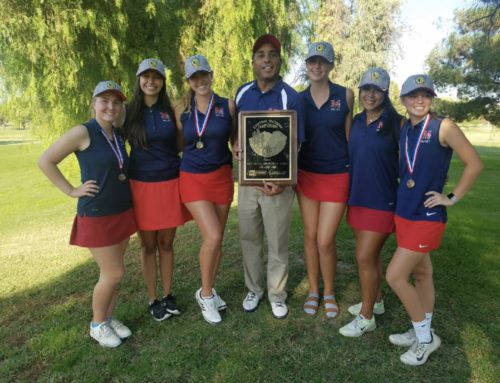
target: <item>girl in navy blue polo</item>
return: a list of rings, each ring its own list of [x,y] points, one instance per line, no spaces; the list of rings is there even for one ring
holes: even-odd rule
[[[72,245],[88,247],[100,270],[99,280],[94,288],[92,302],[93,318],[90,324],[90,336],[105,347],[118,347],[121,343],[121,339],[131,336],[131,331],[122,323],[112,317],[117,298],[119,285],[125,272],[124,255],[130,235],[136,231],[137,227],[132,207],[132,201],[127,174],[128,160],[123,141],[113,128],[113,123],[119,119],[125,98],[118,84],[111,81],[102,81],[94,89],[92,107],[96,118],[72,128],[43,153],[38,162],[39,167],[54,185],[70,197],[78,198],[77,214],[74,220],[70,241]],[[74,152],[80,165],[82,185],[75,187],[65,178],[59,169],[57,164]]]
[[[219,311],[226,309],[226,304],[215,291],[214,286],[221,255],[224,230],[233,196],[234,187],[232,175],[232,156],[228,145],[234,141],[235,121],[235,105],[233,101],[220,97],[212,91],[211,86],[213,80],[212,71],[205,57],[200,55],[187,58],[185,65],[186,78],[190,87],[187,103],[177,114],[178,126],[183,135],[184,145],[180,176],[180,187],[181,199],[193,216],[202,236],[202,241],[199,256],[202,286],[195,295],[205,320],[212,324],[221,323]]]
[[[140,64],[136,74],[137,78],[134,87],[134,93],[128,106],[124,128],[131,147],[129,172],[135,213],[139,228],[143,273],[147,288],[148,298],[148,309],[154,320],[161,321],[171,316],[180,314],[175,298],[171,293],[174,263],[173,243],[177,227],[183,225],[189,218],[189,214],[180,201],[178,182],[180,159],[178,155],[180,150],[174,112],[166,90],[166,79],[164,64],[159,59],[145,59]],[[157,273],[158,265],[162,282],[163,298],[157,299]]]
[[[403,363],[409,365],[420,365],[425,363],[430,354],[440,346],[441,340],[431,329],[432,314],[434,309],[435,295],[430,251],[438,248],[444,231],[447,218],[446,207],[456,204],[472,186],[482,169],[483,165],[476,151],[457,125],[448,118],[440,119],[431,112],[432,101],[435,94],[431,78],[426,75],[412,75],[404,82],[401,92],[401,99],[409,115],[409,119],[402,128],[400,142],[400,184],[398,190],[395,222],[396,230],[397,248],[386,272],[387,282],[401,300],[412,321],[413,329],[401,334],[394,334],[389,337],[390,342],[399,346],[411,347],[399,358]],[[462,175],[451,193],[443,194],[444,187],[453,150],[465,165]],[[415,284],[410,283],[410,274],[414,278]]]
[[[347,221],[352,228],[356,239],[356,258],[358,266],[362,297],[362,302],[349,307],[349,312],[357,317],[339,330],[343,336],[357,337],[368,331],[373,331],[376,327],[373,313],[380,314],[385,312],[380,290],[382,274],[381,250],[386,240],[394,230],[394,211],[396,207],[396,196],[398,184],[398,155],[399,135],[402,118],[395,110],[389,98],[390,77],[383,68],[371,68],[364,73],[359,86],[359,98],[364,111],[355,116],[349,138],[350,182]]]
[[[333,46],[326,42],[318,42],[310,45],[306,61],[306,69],[311,86],[301,93],[304,103],[306,123],[305,128],[306,142],[301,146],[298,162],[298,182],[296,187],[304,229],[305,257],[309,287],[309,293],[304,305],[304,311],[312,316],[317,313],[320,300],[319,289],[320,275],[323,280],[323,298],[325,315],[329,318],[335,318],[339,312],[334,293],[334,287],[336,267],[336,251],[335,238],[347,201],[349,184],[347,139],[352,122],[352,113],[354,96],[351,90],[329,81],[328,75],[333,68],[334,56]]]

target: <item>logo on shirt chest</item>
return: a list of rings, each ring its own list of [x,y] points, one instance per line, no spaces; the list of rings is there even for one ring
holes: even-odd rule
[[[222,107],[215,106],[214,108],[214,112],[216,117],[224,117],[224,108]]]
[[[384,124],[381,120],[377,125],[376,130],[376,132],[381,132],[379,131],[383,130],[384,126]]]
[[[425,131],[422,136],[421,142],[424,143],[429,143],[432,137],[432,131]]]
[[[167,112],[160,112],[160,117],[162,121],[167,122],[171,120],[170,117]]]
[[[330,109],[333,111],[340,111],[341,109],[341,100],[339,99],[335,100],[330,100]]]

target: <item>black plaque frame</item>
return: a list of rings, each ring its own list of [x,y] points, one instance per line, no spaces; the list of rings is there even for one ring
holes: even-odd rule
[[[247,111],[239,113],[239,146],[242,151],[239,163],[239,184],[243,186],[260,186],[265,181],[284,186],[295,185],[297,178],[297,115],[295,110],[274,110],[272,111]],[[253,147],[262,153],[255,152],[251,145],[256,139],[263,145]],[[272,140],[280,145],[265,145]],[[276,155],[273,151],[283,147]]]

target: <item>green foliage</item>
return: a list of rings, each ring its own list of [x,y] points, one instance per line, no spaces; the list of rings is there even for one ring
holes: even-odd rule
[[[322,40],[331,42],[336,52],[335,67],[332,73],[332,80],[345,86],[356,87],[364,71],[371,66],[379,66],[388,70],[392,63],[390,58],[394,56],[395,47],[398,36],[401,0],[383,0],[379,1],[363,0],[353,0],[348,3],[342,0],[326,0],[321,2],[315,18],[315,41]]]
[[[456,30],[451,33],[441,44],[433,49],[426,61],[430,68],[429,73],[433,78],[438,88],[445,89],[451,86],[456,88],[459,96],[465,103],[458,104],[454,109],[453,117],[458,119],[462,118],[463,112],[461,106],[467,106],[467,113],[482,116],[497,126],[500,126],[500,113],[498,104],[500,99],[500,4],[496,1],[479,1],[476,5],[466,9],[458,10],[455,15]],[[477,106],[476,111],[468,108]]]
[[[250,64],[252,43],[258,35],[269,32],[277,35],[283,41],[285,64],[293,49],[294,29],[302,18],[297,1],[287,0],[258,1],[254,0],[229,1],[215,0],[184,1],[162,0],[132,1],[114,0],[99,1],[92,0],[2,0],[0,4],[2,19],[0,26],[0,77],[5,95],[0,113],[14,121],[29,121],[37,134],[46,139],[59,135],[73,125],[88,118],[88,109],[93,88],[99,80],[112,79],[120,83],[127,94],[131,93],[138,63],[146,57],[158,57],[166,64],[169,89],[174,99],[179,98],[185,85],[183,63],[187,56],[200,52],[207,56],[216,75],[215,89],[224,96],[232,96],[238,86],[252,78]]]

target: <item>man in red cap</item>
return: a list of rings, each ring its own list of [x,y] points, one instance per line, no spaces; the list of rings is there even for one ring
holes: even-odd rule
[[[243,302],[243,309],[248,312],[255,311],[264,295],[266,270],[264,262],[264,232],[267,238],[268,249],[267,282],[268,297],[274,317],[279,319],[287,317],[288,309],[285,302],[287,297],[286,286],[288,275],[288,239],[294,193],[292,187],[283,187],[271,182],[265,182],[262,187],[240,187],[238,194],[238,210],[240,233],[240,241],[242,250],[245,275],[245,283],[249,291]],[[302,100],[296,91],[283,82],[279,74],[281,67],[281,44],[275,36],[267,34],[258,38],[254,43],[252,61],[255,80],[241,86],[237,91],[236,100],[238,111],[279,110],[293,110],[297,111],[298,127],[298,143],[304,141],[304,117]]]

